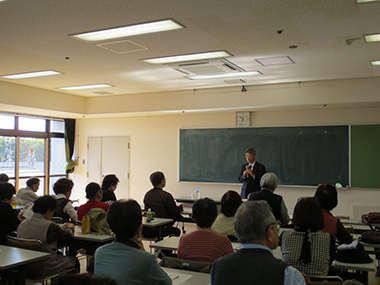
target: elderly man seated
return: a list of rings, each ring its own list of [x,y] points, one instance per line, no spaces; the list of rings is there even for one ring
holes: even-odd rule
[[[217,259],[213,263],[211,273],[211,284],[217,285],[230,284],[237,284],[241,285],[248,284],[258,284],[263,285],[268,284],[292,284],[297,285],[302,284],[306,284],[304,278],[299,271],[273,256],[272,250],[276,248],[278,244],[278,230],[279,226],[267,202],[263,201],[248,201],[240,206],[235,215],[234,222],[234,226],[240,242],[242,243],[242,248],[236,252]]]
[[[272,211],[276,219],[280,221],[282,225],[288,224],[289,220],[288,211],[283,198],[279,195],[273,193],[279,184],[279,180],[277,176],[273,173],[267,173],[262,176],[260,181],[261,191],[251,193],[248,197],[247,201],[252,201],[265,200],[269,205],[272,209]]]

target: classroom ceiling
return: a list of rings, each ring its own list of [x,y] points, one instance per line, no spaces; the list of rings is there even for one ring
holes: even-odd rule
[[[372,77],[380,77],[380,66],[371,66],[370,61],[380,59],[380,43],[365,43],[364,34],[380,33],[380,2],[358,4],[355,0],[181,0],[141,0],[137,1],[115,0],[28,0],[0,0],[0,76],[11,74],[43,70],[55,70],[64,74],[37,78],[13,80],[0,78],[0,81],[52,90],[62,87],[88,84],[107,83],[114,87],[61,92],[88,97],[208,88],[255,85],[320,80]],[[224,50],[233,55],[226,59],[230,65],[237,67],[239,71],[259,71],[262,75],[221,79],[191,80],[177,66],[153,65],[141,62],[140,59],[219,50]],[[87,43],[68,36],[77,33],[154,21],[172,18],[186,28],[176,30],[91,43]],[[257,60],[276,58],[289,56],[291,63],[287,64],[263,66]],[[186,69],[189,74],[203,74],[200,69]],[[213,61],[208,67],[216,67]]]

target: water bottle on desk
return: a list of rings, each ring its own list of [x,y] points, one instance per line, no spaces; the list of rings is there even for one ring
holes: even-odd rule
[[[199,187],[197,187],[195,193],[195,197],[196,199],[200,199],[200,191]]]
[[[146,214],[147,222],[149,222],[153,220],[153,211],[152,213],[151,208],[149,208],[147,213]]]

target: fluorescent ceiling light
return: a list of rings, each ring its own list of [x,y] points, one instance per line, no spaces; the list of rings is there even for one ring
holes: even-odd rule
[[[185,77],[192,80],[210,79],[229,78],[250,76],[257,75],[261,75],[262,73],[258,71],[247,71],[243,72],[225,73],[221,74],[205,75],[197,75]]]
[[[294,62],[291,58],[287,56],[282,56],[284,57],[278,57],[266,58],[256,59],[254,60],[264,66],[270,66],[281,65],[290,64],[294,64]]]
[[[5,75],[1,76],[1,78],[10,79],[21,79],[39,77],[48,76],[61,74],[63,73],[51,70],[47,70],[45,71],[41,71],[24,73],[14,74],[9,75]]]
[[[192,61],[209,59],[222,58],[228,57],[233,55],[225,51],[215,51],[211,52],[207,52],[190,54],[161,57],[157,58],[143,59],[141,61],[152,64],[166,64],[179,62]]]
[[[375,2],[380,0],[357,0],[357,3],[362,3],[371,2]]]
[[[371,65],[374,66],[380,66],[380,60],[373,60],[372,62],[371,60]]]
[[[88,41],[98,41],[111,39],[131,36],[152,33],[172,30],[179,29],[185,27],[171,19],[157,21],[139,24],[132,25],[101,30],[69,35],[70,36],[81,40]]]
[[[61,87],[57,89],[66,90],[76,90],[85,89],[98,88],[113,87],[112,85],[106,84],[94,84],[90,85],[85,85],[77,86]]]
[[[373,34],[369,35],[364,35],[365,40],[367,43],[370,42],[379,42],[380,40],[380,34]]]

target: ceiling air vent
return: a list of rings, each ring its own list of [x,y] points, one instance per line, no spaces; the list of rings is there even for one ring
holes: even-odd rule
[[[215,74],[219,74],[235,72],[241,72],[245,70],[231,62],[225,59],[219,59],[217,60],[213,60],[201,61],[186,63],[175,64],[168,65],[177,71],[178,71],[187,75],[196,75]]]

